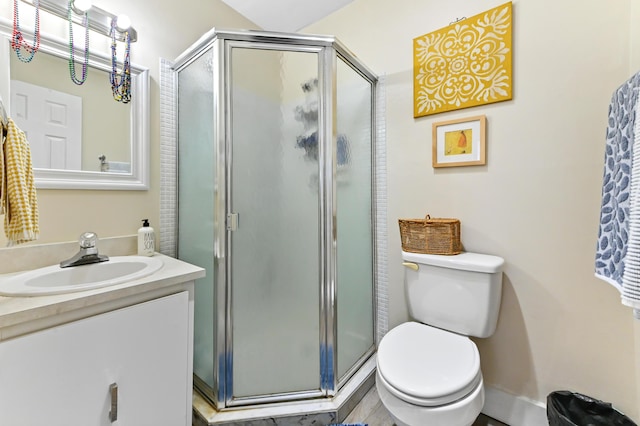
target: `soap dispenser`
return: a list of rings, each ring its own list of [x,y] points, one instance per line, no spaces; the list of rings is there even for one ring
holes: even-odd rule
[[[138,229],[138,255],[143,256],[153,256],[155,251],[155,234],[153,228],[149,224],[149,219],[142,219],[143,224],[142,227]]]

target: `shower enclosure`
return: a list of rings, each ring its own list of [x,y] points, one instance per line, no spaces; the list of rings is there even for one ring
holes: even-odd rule
[[[334,396],[375,351],[375,275],[374,95],[377,78],[333,37],[246,31],[210,31],[182,55],[173,66],[177,80],[177,257],[205,268],[208,275],[195,287],[194,381],[197,387],[219,410],[232,407]]]

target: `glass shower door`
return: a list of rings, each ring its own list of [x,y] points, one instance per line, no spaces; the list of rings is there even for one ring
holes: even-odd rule
[[[337,377],[341,382],[354,367],[360,367],[357,362],[374,350],[374,301],[373,202],[373,183],[372,84],[339,57],[336,69],[336,107],[337,127],[336,148],[337,246]]]
[[[317,86],[319,63],[318,49],[305,51],[279,50],[236,42],[230,45],[227,55],[230,84],[228,90],[230,118],[227,147],[231,163],[228,178],[230,185],[228,210],[235,229],[229,232],[230,260],[228,275],[230,290],[231,323],[228,329],[232,340],[231,368],[234,400],[244,400],[267,395],[289,395],[320,390],[320,304],[318,155],[317,134],[318,103]]]
[[[215,182],[217,158],[215,150],[214,135],[213,81],[211,67],[213,53],[210,48],[200,56],[189,66],[178,72],[178,82],[180,89],[178,100],[179,141],[178,148],[178,168],[180,175],[178,182],[178,255],[180,259],[204,267],[207,275],[199,280],[195,286],[194,331],[194,374],[211,388],[215,388],[215,360],[217,349],[215,338],[218,324],[214,301],[215,297],[217,268],[215,262],[215,229],[216,223],[214,203],[216,190]]]

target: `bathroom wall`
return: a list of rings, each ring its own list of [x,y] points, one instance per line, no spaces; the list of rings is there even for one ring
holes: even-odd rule
[[[147,1],[109,0],[93,0],[94,5],[116,14],[125,13],[131,18],[132,24],[138,33],[138,41],[132,44],[131,53],[132,62],[149,68],[151,80],[150,114],[151,118],[151,189],[147,191],[38,190],[41,236],[35,244],[76,240],[81,233],[88,230],[95,231],[101,238],[105,237],[134,234],[141,224],[139,219],[150,218],[152,226],[159,230],[160,168],[159,58],[173,60],[204,33],[214,27],[255,29],[256,26],[219,0],[198,1],[194,0],[177,2],[168,0]],[[66,39],[68,22],[42,12],[40,29]],[[91,32],[91,46],[110,56],[110,39]],[[20,1],[20,24],[26,28],[33,28],[33,15],[28,4]],[[8,20],[13,20],[13,2],[0,2],[0,16]],[[6,245],[5,233],[0,231],[0,246]]]
[[[358,0],[304,30],[309,33],[334,34],[370,68],[386,78],[389,248],[389,326],[409,319],[403,292],[398,218],[416,218],[428,213],[435,217],[456,217],[462,221],[462,241],[467,250],[500,255],[506,259],[503,299],[498,328],[493,338],[478,340],[486,385],[514,395],[542,402],[551,390],[571,389],[609,401],[640,422],[640,326],[633,320],[631,310],[621,305],[616,289],[593,277],[595,245],[598,225],[607,114],[612,92],[640,67],[638,20],[638,2],[514,0],[514,96],[512,101],[413,119],[412,39],[442,27],[463,16],[470,16],[504,3],[500,0],[463,1],[409,0]],[[434,170],[431,165],[431,123],[482,114],[487,116],[487,165]]]

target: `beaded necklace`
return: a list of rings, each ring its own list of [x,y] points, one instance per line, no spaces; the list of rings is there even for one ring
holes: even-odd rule
[[[117,73],[116,42],[116,23],[114,18],[111,24],[111,29],[112,43],[111,47],[112,55],[112,71],[110,74],[110,79],[113,95],[115,100],[124,103],[129,103],[131,99],[131,86],[130,63],[130,36],[128,31],[125,32],[125,54],[122,73]]]
[[[39,0],[34,0],[33,4],[35,8],[35,16],[34,39],[33,44],[29,45],[24,38],[20,28],[19,21],[18,0],[14,0],[14,12],[13,31],[11,43],[11,47],[15,51],[18,58],[23,62],[30,62],[39,48],[40,42],[39,17]],[[22,49],[24,49],[28,54],[28,56],[23,56]]]
[[[85,39],[84,60],[82,66],[82,76],[79,80],[76,75],[75,64],[75,47],[73,41],[72,4],[73,0],[69,0],[68,5],[69,36],[69,67],[71,80],[77,85],[81,85],[86,81],[89,55],[89,21],[88,11],[84,11],[83,22],[82,24],[85,28]]]

